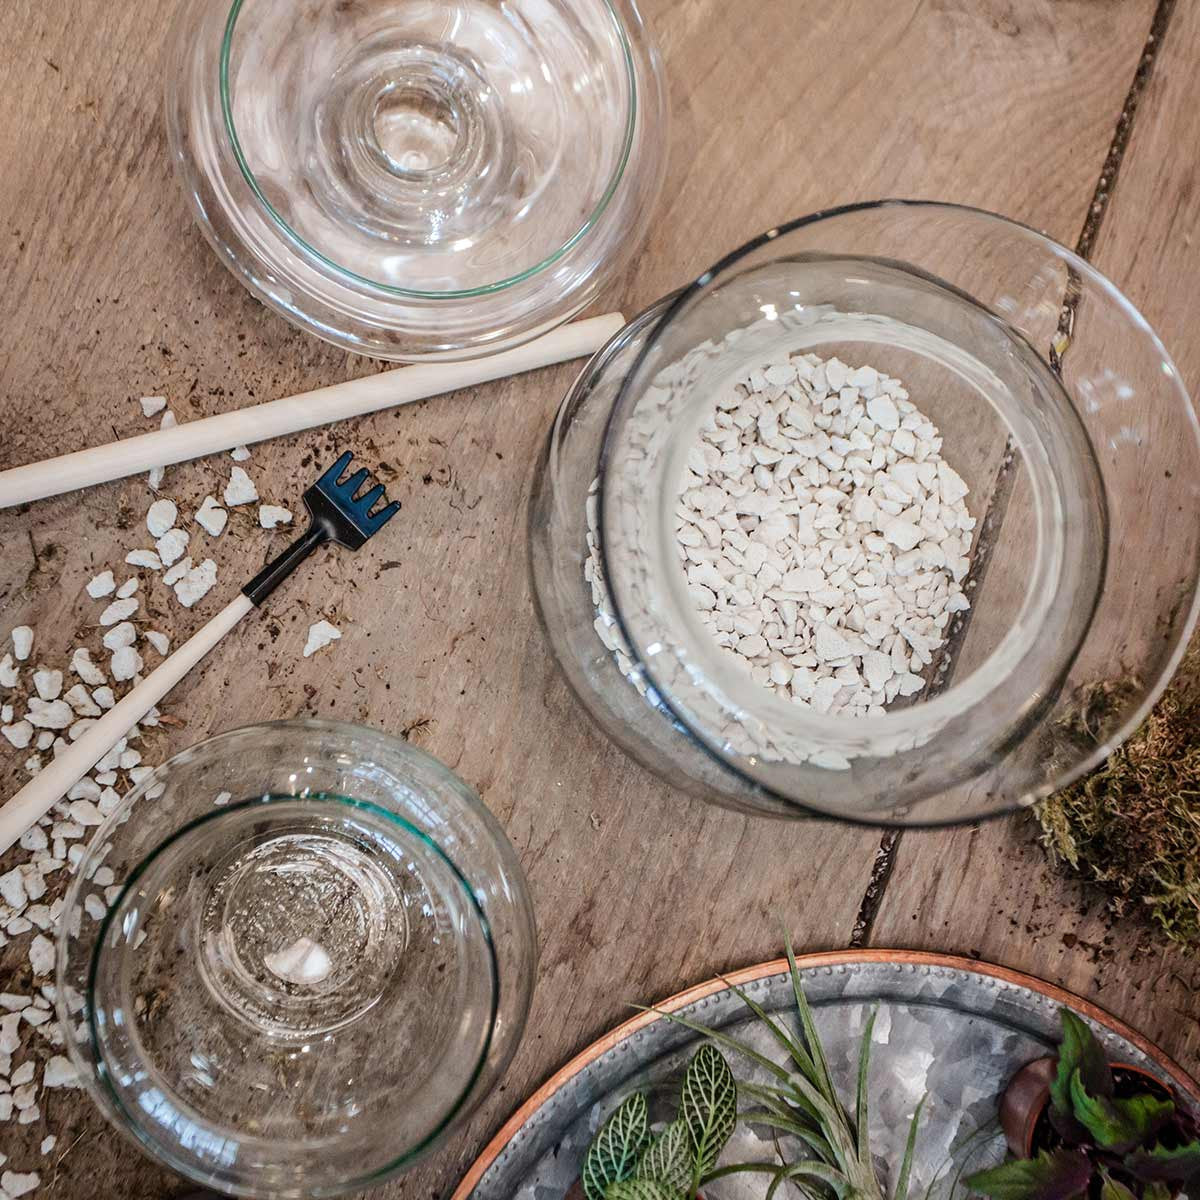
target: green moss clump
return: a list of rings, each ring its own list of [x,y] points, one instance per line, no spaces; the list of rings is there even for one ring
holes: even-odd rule
[[[1167,937],[1194,950],[1200,949],[1200,636],[1193,641],[1171,685],[1142,727],[1096,771],[1037,806],[1043,844],[1054,858],[1065,862],[1080,876],[1105,890],[1117,914],[1141,913],[1157,925]],[[1080,737],[1099,728],[1116,688],[1103,684],[1089,694],[1072,724]]]

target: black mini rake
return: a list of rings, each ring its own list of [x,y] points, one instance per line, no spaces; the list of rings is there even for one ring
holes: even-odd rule
[[[358,495],[371,476],[365,467],[339,483],[353,456],[347,451],[302,496],[310,518],[308,529],[244,587],[239,595],[90,727],[0,809],[0,855],[58,801],[253,608],[259,605],[319,547],[331,541],[356,551],[401,508],[398,502],[387,503],[384,486],[379,484]]]

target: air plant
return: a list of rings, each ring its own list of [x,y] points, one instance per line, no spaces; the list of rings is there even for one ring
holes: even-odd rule
[[[890,1195],[877,1176],[869,1141],[869,1064],[875,1012],[869,1017],[861,1042],[854,1113],[851,1117],[837,1095],[789,939],[787,951],[797,1023],[791,1032],[743,990],[731,985],[733,991],[785,1052],[785,1061],[777,1062],[737,1038],[677,1014],[661,1013],[664,1017],[704,1035],[714,1045],[764,1069],[769,1079],[767,1083],[734,1082],[730,1071],[723,1097],[733,1093],[752,1103],[737,1114],[741,1121],[782,1134],[778,1160],[717,1165],[715,1154],[693,1159],[691,1175],[658,1173],[652,1191],[622,1186],[616,1189],[587,1187],[588,1200],[690,1200],[700,1187],[723,1177],[749,1171],[767,1176],[766,1200],[771,1200],[781,1185],[790,1181],[810,1200],[907,1200],[922,1103],[918,1105],[909,1126],[906,1148]],[[633,1168],[625,1178],[637,1181],[639,1169]],[[800,1146],[800,1153],[793,1156],[784,1147]],[[688,1142],[695,1154],[697,1141]]]

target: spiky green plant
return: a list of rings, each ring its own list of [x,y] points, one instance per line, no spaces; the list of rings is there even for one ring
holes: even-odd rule
[[[799,1034],[795,1037],[739,987],[731,988],[785,1052],[788,1062],[781,1064],[734,1037],[677,1014],[663,1013],[666,1017],[708,1037],[714,1043],[764,1068],[772,1081],[766,1084],[738,1083],[741,1094],[755,1103],[738,1115],[743,1121],[791,1136],[804,1150],[792,1161],[766,1162],[740,1163],[711,1168],[701,1175],[699,1185],[734,1173],[759,1172],[770,1177],[765,1200],[772,1200],[779,1187],[790,1180],[811,1200],[907,1200],[911,1172],[923,1101],[917,1105],[909,1126],[905,1150],[890,1198],[875,1172],[869,1140],[869,1063],[875,1012],[868,1019],[860,1047],[854,1116],[850,1115],[839,1100],[800,977],[790,937],[785,941]]]

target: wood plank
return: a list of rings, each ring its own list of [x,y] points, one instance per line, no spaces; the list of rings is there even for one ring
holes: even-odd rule
[[[1048,866],[1032,838],[1032,818],[1024,817],[978,827],[923,835],[904,833],[894,874],[873,929],[872,944],[964,951],[1043,975],[1107,1007],[1159,1044],[1193,1073],[1200,1071],[1200,977],[1195,956],[1165,946],[1153,931],[1135,920],[1115,921],[1095,892],[1067,882]],[[1193,82],[1200,65],[1200,8],[1178,4],[1141,102],[1114,194],[1095,243],[1093,261],[1130,297],[1162,337],[1193,396],[1200,394],[1200,321],[1192,301],[1200,260],[1200,170],[1194,154],[1180,152],[1200,140],[1200,115],[1192,99]],[[1144,535],[1160,543],[1173,518],[1195,527],[1196,511],[1176,517],[1147,506]],[[1147,442],[1169,452],[1171,429],[1159,429]],[[1142,415],[1148,424],[1164,419],[1148,406]]]
[[[343,445],[387,464],[381,473],[406,507],[381,545],[358,558],[329,555],[279,598],[266,622],[244,628],[169,703],[182,727],[158,729],[147,742],[147,761],[157,761],[220,727],[307,712],[364,721],[410,736],[478,787],[521,851],[539,913],[542,965],[529,1032],[504,1086],[440,1155],[381,1195],[437,1194],[452,1183],[487,1134],[553,1067],[640,1002],[721,970],[777,954],[781,919],[807,950],[848,943],[879,838],[871,830],[752,822],[690,803],[629,763],[591,729],[550,662],[534,622],[526,580],[523,523],[530,468],[573,368],[569,367],[272,444],[247,463],[265,498],[295,506],[306,472]],[[891,194],[948,198],[998,209],[1069,238],[1081,223],[1153,6],[1151,0],[1041,0],[804,6],[769,0],[753,10],[712,0],[656,1],[648,14],[666,56],[674,115],[666,188],[647,248],[609,295],[632,312],[767,225],[824,205]],[[0,123],[0,197],[9,249],[0,266],[0,393],[6,417],[0,468],[145,428],[135,397],[163,393],[183,420],[376,369],[295,332],[248,297],[216,262],[190,224],[168,168],[158,109],[167,0],[131,8],[81,0],[70,23],[29,0],[16,0],[2,61],[11,105]],[[36,657],[55,665],[80,636],[96,647],[95,605],[79,595],[84,580],[138,544],[148,493],[138,479],[0,516],[0,632],[27,620],[40,630]],[[80,1093],[48,1093],[43,1120],[0,1134],[14,1170],[30,1166],[48,1129],[59,1132],[56,1197],[161,1197],[173,1184],[107,1130]],[[157,582],[144,585],[149,613],[176,642],[194,630],[280,542],[237,513],[220,542],[194,538],[221,563],[221,587],[190,613],[180,609]],[[225,459],[172,469],[165,489],[188,511],[223,482]],[[347,635],[322,657],[299,659],[306,626],[322,614],[334,618]],[[0,986],[29,988],[21,939],[0,957]],[[22,753],[2,756],[5,793],[20,783]]]

